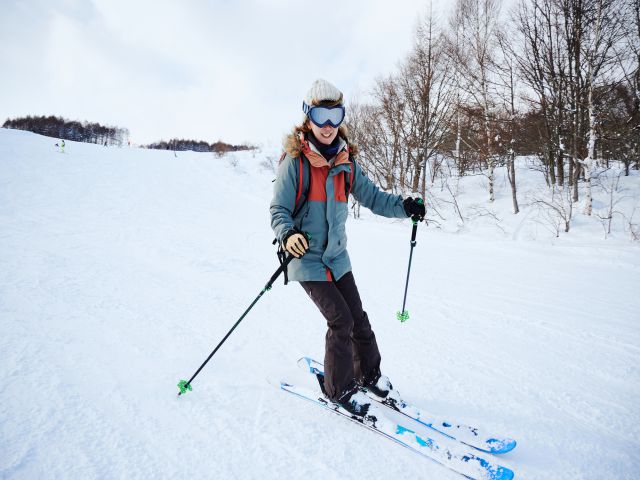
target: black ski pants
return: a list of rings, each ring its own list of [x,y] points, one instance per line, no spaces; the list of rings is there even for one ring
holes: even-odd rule
[[[364,310],[352,272],[348,272],[337,281],[311,281],[299,282],[326,319],[328,328],[326,336],[324,365],[325,371],[325,392],[330,399],[337,400],[344,392],[353,388],[356,381],[362,379],[373,379],[379,375],[381,358],[374,333],[371,328],[367,314]]]

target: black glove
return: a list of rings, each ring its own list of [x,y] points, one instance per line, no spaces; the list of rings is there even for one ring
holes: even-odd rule
[[[403,202],[403,206],[407,216],[416,217],[419,221],[423,220],[426,214],[426,210],[425,206],[424,201],[420,198],[413,199],[412,197],[407,197]]]

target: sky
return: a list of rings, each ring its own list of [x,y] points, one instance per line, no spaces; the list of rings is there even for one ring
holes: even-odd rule
[[[183,0],[0,0],[0,66],[0,121],[22,115],[57,115],[74,120],[85,120],[129,128],[132,142],[140,144],[170,138],[192,138],[211,142],[246,143],[263,146],[279,146],[283,136],[302,118],[301,103],[313,80],[324,77],[342,90],[347,101],[366,98],[377,77],[391,74],[410,49],[418,17],[428,11],[429,3],[423,0],[372,0],[315,2],[307,0]],[[448,11],[443,0],[434,0],[433,11],[445,23]]]

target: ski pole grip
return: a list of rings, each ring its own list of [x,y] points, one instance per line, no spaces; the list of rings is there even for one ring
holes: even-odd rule
[[[416,214],[412,216],[411,219],[414,225],[414,230],[417,223],[418,222],[420,222],[424,220],[424,216],[421,216],[417,214]],[[416,202],[417,203],[420,205],[424,205],[424,201],[422,198],[418,198]]]
[[[265,292],[271,289],[273,284],[277,279],[280,274],[287,269],[289,263],[296,257],[290,253],[281,264],[280,266],[274,273],[265,287]],[[311,235],[307,232],[303,232],[304,236],[309,240],[311,239]]]
[[[415,245],[416,243],[417,228],[418,224],[417,220],[414,220],[413,223],[412,233],[411,240],[411,245]]]

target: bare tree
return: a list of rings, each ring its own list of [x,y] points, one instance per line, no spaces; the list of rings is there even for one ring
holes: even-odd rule
[[[507,135],[506,158],[506,162],[507,174],[511,189],[512,199],[513,213],[518,215],[519,211],[517,193],[515,159],[516,155],[515,149],[515,127],[517,111],[516,110],[516,81],[515,77],[516,71],[516,64],[514,51],[510,46],[507,35],[503,32],[500,32],[497,37],[500,48],[501,58],[497,65],[498,78],[500,78],[501,94],[504,109],[508,116],[506,131]]]
[[[610,85],[617,82],[617,78],[607,79],[606,75],[616,66],[615,46],[623,38],[624,34],[617,7],[618,3],[616,0],[592,0],[585,11],[585,29],[587,38],[583,46],[584,51],[582,55],[585,60],[585,83],[587,92],[588,130],[587,154],[585,158],[579,160],[585,171],[585,182],[586,190],[584,214],[592,215],[592,200],[591,183],[593,170],[596,159],[596,143],[598,139],[598,100],[596,96],[596,88],[599,83]]]
[[[619,158],[625,164],[625,175],[628,176],[631,163],[635,160],[635,168],[640,170],[640,0],[625,0],[622,13],[623,20],[624,36],[620,45],[614,47],[617,51],[616,57],[618,62],[618,66],[623,75],[624,85],[619,91],[618,97],[624,104],[624,121],[615,123],[615,134],[620,145],[617,152]]]
[[[416,31],[416,37],[413,50],[402,67],[398,79],[402,92],[408,129],[410,133],[407,143],[410,149],[408,156],[412,161],[410,174],[411,182],[408,186],[413,193],[425,196],[428,166],[431,165],[430,181],[432,185],[439,169],[442,156],[437,154],[442,148],[443,140],[447,133],[452,111],[451,98],[454,92],[452,88],[454,77],[453,69],[448,68],[449,59],[444,55],[444,38],[436,31],[434,18],[429,14],[423,18]]]
[[[550,198],[536,196],[533,201],[533,205],[538,207],[539,212],[547,226],[552,226],[552,230],[558,238],[561,230],[567,233],[570,231],[571,220],[573,215],[573,203],[568,190],[560,189],[554,185],[551,189],[551,194]]]
[[[377,170],[383,171],[386,189],[391,190],[396,186],[396,175],[399,175],[399,185],[401,189],[405,184],[406,169],[402,168],[403,151],[406,147],[406,137],[404,130],[405,120],[405,112],[401,89],[396,78],[390,76],[386,78],[377,80],[373,94],[378,103],[378,107],[370,111],[370,123],[380,127],[377,131],[373,130],[373,136],[378,136],[378,140],[371,138],[371,144],[376,147],[378,154],[371,158]]]
[[[624,214],[616,209],[616,207],[620,202],[629,197],[625,195],[621,195],[622,191],[620,184],[620,180],[625,170],[620,170],[617,174],[605,175],[599,178],[598,184],[607,196],[607,209],[604,215],[597,213],[594,215],[601,221],[606,239],[611,233],[612,223],[615,215],[621,215],[624,219]]]
[[[549,185],[564,186],[564,161],[567,156],[566,117],[571,110],[568,105],[567,81],[569,68],[566,50],[563,46],[562,11],[557,0],[522,0],[514,17],[514,23],[519,39],[513,47],[521,76],[527,90],[531,93],[525,96],[532,108],[541,112],[544,127],[539,136],[539,153],[545,166]],[[570,163],[570,173],[574,169]]]
[[[457,0],[454,14],[451,20],[452,31],[457,32],[457,44],[453,45],[450,51],[456,64],[456,68],[464,80],[462,87],[466,90],[474,104],[481,111],[484,133],[484,142],[482,155],[487,171],[489,190],[489,199],[492,203],[495,199],[494,188],[494,171],[496,164],[494,148],[495,127],[493,118],[494,100],[493,85],[493,76],[494,54],[496,43],[496,36],[499,26],[500,0]]]

